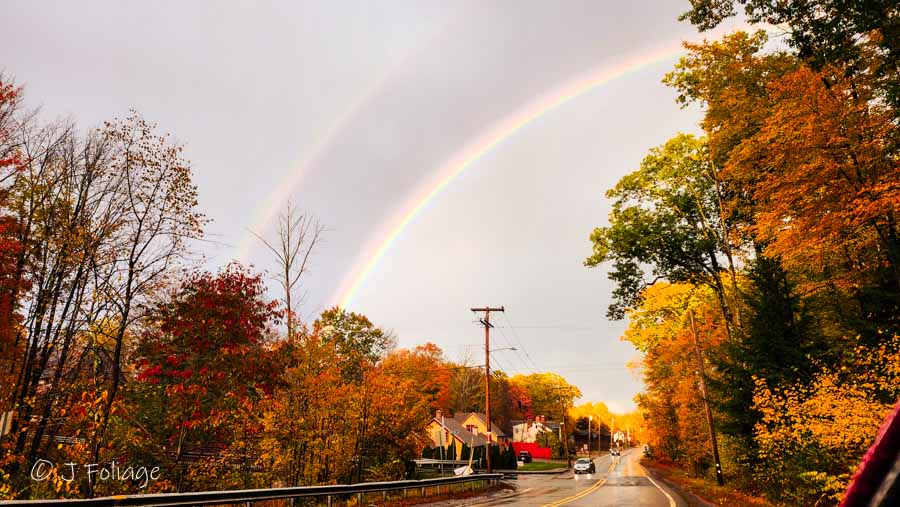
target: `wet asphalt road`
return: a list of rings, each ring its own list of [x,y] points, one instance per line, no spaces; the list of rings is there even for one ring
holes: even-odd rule
[[[607,455],[594,460],[597,473],[576,475],[571,472],[549,475],[519,475],[517,480],[506,481],[516,487],[515,491],[507,491],[465,500],[438,503],[431,505],[526,506],[630,506],[653,507],[688,507],[687,503],[665,485],[651,478],[638,461],[641,452],[637,449],[630,449],[618,458]]]

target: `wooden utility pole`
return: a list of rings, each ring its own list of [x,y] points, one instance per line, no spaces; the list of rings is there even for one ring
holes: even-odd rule
[[[477,308],[471,308],[471,312],[484,312],[484,318],[479,321],[484,325],[485,333],[485,420],[487,436],[486,449],[486,457],[487,473],[492,473],[491,446],[491,425],[490,402],[490,353],[489,330],[494,326],[490,324],[490,313],[493,311],[505,312],[504,307],[496,308],[489,307]]]
[[[717,481],[719,485],[724,485],[724,479],[718,451],[717,440],[714,424],[713,415],[709,404],[707,387],[705,381],[705,377],[702,352],[700,346],[694,319],[694,313],[691,308],[689,314],[695,349],[701,391],[703,399],[712,447],[716,470]]]

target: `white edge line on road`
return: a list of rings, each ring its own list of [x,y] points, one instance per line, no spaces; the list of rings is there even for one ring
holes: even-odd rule
[[[675,500],[670,496],[668,492],[667,492],[655,482],[645,468],[645,473],[647,473],[647,477],[654,486],[658,489],[668,498],[670,507],[677,507]]]

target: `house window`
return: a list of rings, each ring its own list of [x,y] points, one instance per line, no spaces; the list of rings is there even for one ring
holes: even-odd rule
[[[466,430],[476,435],[478,434],[478,431],[476,426],[472,424],[468,424],[470,425],[466,425]]]

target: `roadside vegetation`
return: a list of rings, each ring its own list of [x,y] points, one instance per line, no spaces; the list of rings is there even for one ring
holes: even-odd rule
[[[521,471],[539,471],[554,470],[562,468],[566,468],[566,463],[548,462],[533,461],[533,462],[525,464],[519,464],[516,470]]]
[[[712,406],[726,484],[785,505],[831,505],[839,502],[851,476],[900,393],[900,154],[897,24],[900,13],[886,3],[845,10],[833,2],[714,2],[691,0],[693,9],[684,16],[703,30],[714,27],[741,7],[750,20],[784,24],[787,34],[774,41],[763,32],[740,32],[699,44],[685,44],[687,53],[663,81],[678,93],[678,103],[703,109],[702,135],[679,134],[649,152],[639,167],[606,193],[614,202],[608,225],[592,232],[593,253],[586,261],[587,266],[609,266],[616,286],[608,316],[629,321],[624,337],[644,354],[639,369],[647,389],[637,400],[647,423],[652,451],[661,466],[671,467],[672,475],[716,480],[705,401]],[[698,372],[710,387],[706,401]]]

